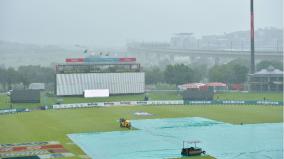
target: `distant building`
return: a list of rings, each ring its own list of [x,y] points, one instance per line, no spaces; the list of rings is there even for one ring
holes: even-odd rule
[[[250,91],[265,92],[282,92],[283,90],[283,71],[276,69],[271,66],[270,65],[267,69],[263,69],[253,74],[249,75],[249,81]]]
[[[206,85],[202,83],[188,83],[186,84],[178,85],[178,88],[181,90],[196,89],[201,89]]]
[[[240,50],[245,51],[250,49],[250,31],[237,31],[233,32],[216,35],[205,35],[200,38],[196,38],[192,33],[178,33],[171,37],[170,44],[171,48],[182,49],[198,49],[221,50]],[[266,28],[262,29],[257,29],[255,32],[255,47],[257,50],[268,51],[268,50],[273,51],[283,51],[283,36],[282,38],[283,33],[282,29],[272,28]]]
[[[171,39],[170,42],[170,46],[173,48],[182,49],[186,49],[193,48],[194,45],[194,48],[197,44],[196,45],[196,40],[194,36],[193,38],[193,33],[179,33],[175,34]]]
[[[226,91],[227,89],[227,85],[225,83],[217,82],[213,82],[209,83],[189,83],[180,85],[177,87],[181,90],[188,90],[193,89],[202,90],[206,90],[215,92],[219,92]]]
[[[32,83],[29,85],[29,89],[32,90],[44,90],[45,88],[45,84],[43,83]]]
[[[217,82],[210,82],[212,83],[207,83],[206,86],[207,86],[209,90],[213,90],[215,92],[222,92],[227,90],[228,89],[226,84],[225,83]]]

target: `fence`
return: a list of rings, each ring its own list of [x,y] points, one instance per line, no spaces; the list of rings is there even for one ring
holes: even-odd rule
[[[283,101],[267,101],[269,100],[265,101],[266,100],[260,101],[250,101],[238,100],[240,101],[232,100],[220,100],[204,101],[191,101],[185,100],[184,103],[187,104],[224,104],[226,105],[231,104],[235,105],[235,104],[252,105],[281,105],[279,106],[283,105]]]
[[[87,103],[83,103],[65,104],[61,104],[53,105],[52,108],[55,109],[61,109],[76,108],[93,107],[101,107],[118,106],[129,106],[146,105],[183,105],[184,103],[184,101],[182,100],[170,100],[164,101],[165,100],[161,101],[129,101],[111,102],[101,102]]]
[[[42,110],[53,109],[65,109],[78,108],[99,107],[124,106],[128,106],[155,105],[264,105],[279,106],[283,106],[283,101],[270,101],[266,100],[260,101],[245,101],[241,100],[237,101],[233,100],[218,100],[204,101],[200,100],[200,101],[179,100],[178,100],[159,100],[155,101],[128,101],[108,102],[99,102],[83,103],[63,104],[59,104],[53,105],[50,107],[48,109],[46,105]],[[0,109],[0,115],[5,114],[7,114],[19,112],[27,112],[31,111],[27,108],[18,108],[16,109]]]
[[[105,102],[85,103],[64,104],[53,105],[52,108],[55,109],[63,109],[74,108],[93,107],[100,107],[119,106],[129,106],[148,105],[201,105],[199,104],[206,105],[214,105],[218,104],[223,105],[237,105],[235,104],[244,105],[271,105],[282,106],[284,102],[280,101],[239,101],[227,100],[223,101],[219,100],[205,101],[197,101],[179,100],[163,100],[159,101],[130,101],[110,102]]]

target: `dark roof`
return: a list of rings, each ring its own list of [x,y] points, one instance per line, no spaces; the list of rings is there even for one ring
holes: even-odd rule
[[[262,69],[261,71],[254,73],[257,74],[283,74],[283,72],[282,71],[277,69],[272,71],[267,71],[266,69]]]
[[[282,71],[278,69],[273,68],[275,67],[270,66],[266,69],[263,69],[253,74],[252,76],[283,76],[283,71]]]
[[[279,70],[280,69],[276,69],[272,66],[270,66],[266,69],[263,69],[255,73],[255,74],[262,75],[266,75],[264,74],[271,75],[283,75],[283,71]]]

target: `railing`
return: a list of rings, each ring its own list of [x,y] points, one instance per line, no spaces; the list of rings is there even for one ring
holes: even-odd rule
[[[212,105],[256,105],[277,106],[283,106],[283,101],[257,100],[252,100],[248,101],[242,100],[208,100],[210,101],[202,100],[197,101],[183,100],[157,100],[155,101],[129,101],[109,102],[97,102],[83,103],[63,104],[56,104],[49,107],[45,106],[40,108],[43,108],[40,110],[57,109],[69,109],[80,108],[101,107],[124,106],[134,106],[153,105],[207,105],[205,106]],[[4,109],[0,110],[0,115],[4,114],[8,114],[22,112],[30,112],[31,110],[27,108],[22,108],[18,109]]]

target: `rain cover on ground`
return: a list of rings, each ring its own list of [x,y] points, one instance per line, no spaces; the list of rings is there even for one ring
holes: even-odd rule
[[[202,142],[198,146],[203,148],[208,154],[219,159],[230,159],[234,158],[243,159],[249,159],[253,158],[260,159],[273,158],[277,159],[283,158],[283,147],[282,143],[283,139],[282,133],[283,135],[282,123],[264,124],[233,125],[220,122],[203,118],[194,118],[183,118],[161,119],[131,120],[133,127],[137,128],[140,130],[93,133],[69,134],[68,136],[88,154],[91,158],[118,159],[123,159],[127,158],[136,159],[155,159],[181,157],[182,140],[198,140]]]

